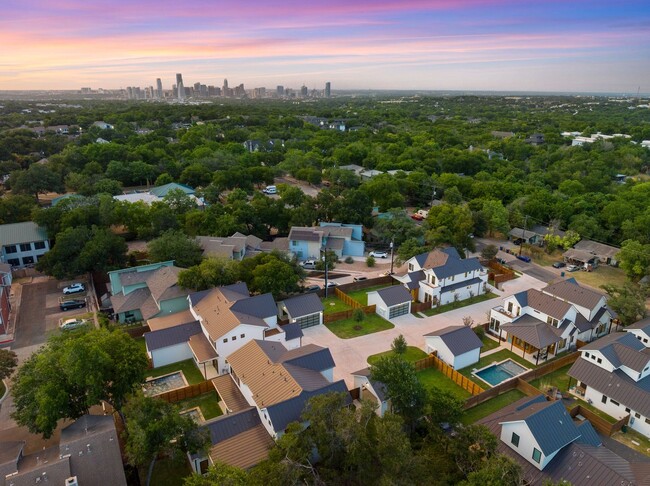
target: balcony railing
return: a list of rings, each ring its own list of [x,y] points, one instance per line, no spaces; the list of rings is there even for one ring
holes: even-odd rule
[[[509,318],[509,319],[513,319],[516,317],[513,313],[506,311],[506,309],[502,306],[497,306],[493,308],[492,309],[492,310],[501,314]]]

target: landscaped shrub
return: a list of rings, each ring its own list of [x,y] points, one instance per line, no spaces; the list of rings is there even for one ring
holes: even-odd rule
[[[485,335],[485,331],[484,327],[480,326],[476,326],[478,327],[473,328],[474,331],[477,336],[481,339],[483,339]]]
[[[362,309],[356,308],[353,312],[352,317],[355,322],[362,322],[365,318],[365,314]]]
[[[372,267],[371,268],[375,266],[375,258],[372,256],[368,256],[366,260],[366,263],[368,267]]]
[[[354,260],[351,256],[347,256],[349,257],[346,257],[345,262],[347,264],[351,264],[355,261]]]

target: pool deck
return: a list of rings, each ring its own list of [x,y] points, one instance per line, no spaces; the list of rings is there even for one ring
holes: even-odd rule
[[[479,369],[472,370],[472,375],[474,376],[491,387],[494,387],[515,378],[520,375],[531,370],[525,367],[514,360],[510,358],[508,358],[499,362],[494,362]],[[500,368],[500,371],[511,376],[502,380],[497,383],[492,383],[478,374],[478,373],[491,368],[495,368],[507,362],[509,362],[514,364],[523,370],[513,376],[508,369]]]
[[[182,371],[177,371],[158,377],[156,377],[146,381],[143,387],[145,396],[155,396],[175,389],[182,388],[188,385],[188,383]]]

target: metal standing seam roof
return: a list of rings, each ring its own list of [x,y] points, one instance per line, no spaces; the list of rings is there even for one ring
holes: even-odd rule
[[[321,300],[315,293],[309,293],[289,298],[283,301],[285,307],[290,318],[294,319],[325,311]]]
[[[398,305],[411,302],[412,298],[411,294],[404,286],[400,285],[394,285],[375,291],[388,308]]]
[[[581,357],[573,365],[567,373],[570,376],[584,383],[584,384],[617,401],[626,407],[636,411],[647,417],[650,417],[650,376],[636,382],[622,371],[618,370],[610,372],[592,363],[586,359]]]
[[[147,350],[151,352],[166,347],[188,342],[193,335],[202,334],[201,325],[197,320],[186,324],[150,332],[144,334]]]
[[[183,311],[150,319],[146,322],[152,332],[192,322],[196,320],[189,309]]]
[[[40,227],[33,222],[29,221],[25,222],[5,224],[0,225],[0,246],[13,245],[17,244],[44,241],[48,240],[47,232],[45,228]]]
[[[246,400],[233,380],[233,377],[229,374],[224,374],[211,380],[216,391],[230,413],[236,413],[250,408],[251,406]]]
[[[171,183],[152,188],[149,193],[157,197],[162,198],[166,196],[170,191],[175,190],[179,190],[183,191],[186,195],[192,195],[196,192],[194,189],[186,185],[175,183]]]
[[[530,289],[527,291],[527,302],[528,306],[552,317],[558,319],[563,319],[571,308],[571,304],[562,300],[535,289]]]
[[[454,356],[459,356],[470,351],[481,348],[483,344],[474,331],[470,327],[464,326],[449,326],[442,329],[434,331],[424,335],[426,337],[439,337],[449,349]]]
[[[277,315],[277,306],[273,297],[269,292],[265,294],[257,295],[238,300],[231,305],[230,309],[231,311],[255,317],[262,319],[271,317]]]
[[[202,332],[190,336],[188,342],[189,346],[198,363],[202,363],[216,359],[218,356],[216,351]]]
[[[304,227],[292,227],[289,234],[289,240],[299,241],[303,241],[320,242],[323,233],[321,232],[319,227],[317,233],[316,228]]]
[[[280,328],[285,334],[285,340],[288,341],[299,338],[303,338],[303,333],[302,329],[298,323],[290,323],[279,326]]]
[[[524,421],[541,449],[545,456],[551,455],[563,447],[580,437],[580,433],[561,401],[554,401],[552,402],[537,402],[517,411],[507,420],[500,422],[501,424],[511,422]]]
[[[626,329],[635,329],[642,330],[646,335],[650,336],[650,317],[643,319],[627,327]]]
[[[554,330],[552,326],[532,316],[525,314],[515,321],[511,323],[502,324],[501,328],[509,334],[511,334],[539,349],[545,348],[545,347],[558,342],[562,339]]]
[[[549,285],[543,288],[542,292],[591,310],[601,303],[604,295],[595,291],[581,286],[573,279],[567,279],[554,284]]]
[[[483,282],[483,280],[477,277],[471,279],[463,281],[458,282],[441,288],[441,293],[453,292],[455,290],[469,286],[472,286]]]

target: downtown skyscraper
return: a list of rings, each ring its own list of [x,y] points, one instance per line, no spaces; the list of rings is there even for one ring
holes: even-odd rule
[[[184,100],[185,98],[185,90],[181,73],[177,73],[176,76],[176,81],[178,97],[179,100]]]

